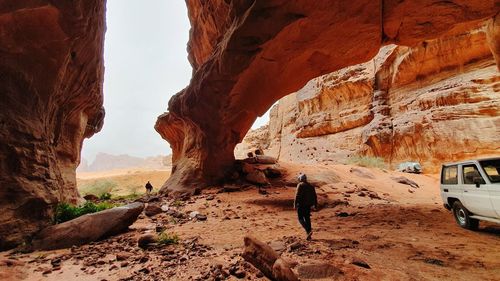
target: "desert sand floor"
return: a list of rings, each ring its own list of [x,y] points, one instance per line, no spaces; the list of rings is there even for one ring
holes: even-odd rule
[[[268,243],[290,261],[298,262],[294,269],[302,280],[500,280],[500,225],[481,222],[479,232],[466,231],[457,226],[450,212],[442,207],[437,176],[416,175],[343,165],[317,166],[282,165],[289,171],[284,178],[273,182],[273,186],[265,189],[250,186],[236,192],[220,192],[220,188],[213,187],[185,202],[164,201],[160,204],[169,204],[174,213],[189,214],[192,210],[207,215],[206,221],[178,218],[167,213],[161,213],[151,218],[141,215],[129,232],[94,243],[66,250],[27,253],[4,252],[0,254],[0,280],[221,280],[214,277],[221,271],[234,271],[235,268],[245,272],[242,279],[230,275],[226,280],[267,280],[241,259],[244,235],[252,235]],[[321,186],[317,188],[321,207],[312,215],[314,234],[312,242],[306,241],[292,206],[294,194],[293,179],[299,171],[306,172],[311,181]],[[167,232],[175,233],[182,239],[178,245],[161,246],[143,250],[137,246],[137,238],[145,233],[154,232],[158,228],[166,228]],[[418,183],[419,187],[415,188],[393,181],[393,176],[403,176]]]

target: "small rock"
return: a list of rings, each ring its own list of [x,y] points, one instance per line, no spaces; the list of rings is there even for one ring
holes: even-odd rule
[[[45,275],[52,273],[52,269],[47,269],[43,271],[42,274]]]
[[[165,204],[161,206],[161,210],[164,212],[168,211],[169,209],[169,205],[167,204]]]
[[[198,215],[201,214],[197,211],[192,211],[189,215],[189,217],[193,219],[194,218]]]
[[[116,254],[116,259],[117,261],[121,261],[126,260],[132,256],[132,254],[127,252],[121,252]]]
[[[444,262],[442,260],[431,258],[428,258],[424,259],[425,264],[426,263],[435,265],[440,266],[444,266]]]
[[[237,278],[241,279],[245,277],[246,276],[246,272],[242,269],[239,267],[233,266],[235,267],[230,268],[229,273]]]
[[[210,201],[215,199],[215,196],[214,195],[210,195],[205,198],[207,199],[205,200]]]
[[[145,235],[140,236],[138,240],[138,245],[139,247],[144,249],[148,247],[149,245],[157,242],[157,236],[152,234],[143,234]]]
[[[83,197],[86,201],[98,201],[99,199],[100,198],[95,195],[91,194],[88,194]]]
[[[162,232],[166,229],[164,225],[156,225],[155,230],[157,233],[161,233]]]
[[[368,269],[372,269],[371,268],[365,261],[359,260],[355,260],[351,263],[354,265]]]
[[[207,220],[207,216],[202,214],[197,214],[196,217],[196,219],[201,221],[205,221]]]
[[[224,191],[222,192],[232,192],[241,191],[242,187],[241,186],[233,185],[224,185],[222,190]],[[218,203],[220,203],[219,201],[218,199]]]
[[[161,207],[155,204],[148,204],[144,210],[145,215],[149,217],[155,216],[163,211]]]
[[[419,185],[415,182],[405,177],[401,176],[397,177],[391,177],[391,179],[399,183],[409,185],[414,188],[419,188]]]
[[[349,213],[345,212],[341,212],[335,215],[338,217],[348,217],[349,215]]]
[[[0,260],[0,267],[1,265],[10,266],[24,266],[25,264],[24,262],[12,259],[6,259],[4,260]]]

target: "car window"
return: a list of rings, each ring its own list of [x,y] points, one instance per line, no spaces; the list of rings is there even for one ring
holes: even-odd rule
[[[481,182],[481,184],[485,184],[485,182],[480,173],[476,165],[464,165],[463,168],[463,180],[464,184],[474,184],[474,179],[476,178],[480,178]]]
[[[484,161],[480,161],[480,163],[486,173],[488,177],[492,183],[500,183],[500,160],[488,160]]]
[[[457,173],[458,169],[457,166],[446,166],[448,167],[444,167],[442,173],[442,184],[458,184],[458,177]]]

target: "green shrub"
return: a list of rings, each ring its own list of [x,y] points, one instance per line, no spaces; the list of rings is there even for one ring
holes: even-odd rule
[[[350,158],[349,158],[347,162],[347,164],[356,165],[363,167],[369,167],[376,168],[385,169],[387,166],[384,159],[380,157],[364,156],[354,156]]]
[[[141,195],[135,192],[132,193],[127,195],[114,196],[113,199],[116,200],[134,200],[142,196]]]
[[[80,206],[76,206],[66,203],[61,203],[57,205],[55,213],[54,222],[56,224],[68,221],[74,219],[78,217],[86,214],[93,213],[112,208],[118,206],[115,204],[107,202],[103,202],[96,204],[92,202],[87,202]]]
[[[158,236],[158,243],[163,245],[167,245],[178,244],[180,239],[175,233],[173,233],[161,232]]]
[[[98,197],[102,200],[110,200],[111,198],[111,194],[108,192],[106,192],[102,194]]]
[[[182,201],[178,200],[177,200],[173,202],[172,205],[172,206],[176,207],[180,207],[184,205],[184,203]]]

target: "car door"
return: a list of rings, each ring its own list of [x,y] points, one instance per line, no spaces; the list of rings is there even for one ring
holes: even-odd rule
[[[474,214],[477,215],[489,217],[495,217],[496,213],[494,210],[491,202],[489,188],[484,179],[484,177],[481,173],[480,170],[476,164],[472,162],[460,165],[460,176],[461,184],[463,187],[463,198],[464,202],[462,202],[467,209]],[[474,181],[480,180],[480,184],[478,188]]]
[[[500,219],[500,159],[490,159],[479,161],[482,170],[481,171],[487,180],[487,184],[483,187],[489,190],[490,198],[492,206],[496,213],[496,217]]]
[[[443,165],[441,173],[441,182],[440,187],[443,203],[448,204],[448,198],[455,198],[461,200],[463,192],[463,190],[458,181],[458,165]],[[452,207],[454,206],[449,206]]]

